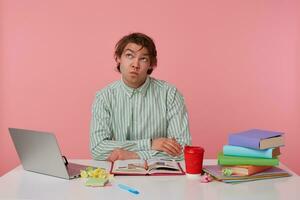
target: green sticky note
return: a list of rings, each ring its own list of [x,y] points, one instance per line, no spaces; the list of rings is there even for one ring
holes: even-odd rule
[[[86,186],[97,187],[103,187],[108,181],[108,179],[106,178],[88,178],[88,179],[85,184]]]
[[[225,176],[231,176],[232,174],[232,170],[228,168],[225,168],[222,170],[222,174]]]

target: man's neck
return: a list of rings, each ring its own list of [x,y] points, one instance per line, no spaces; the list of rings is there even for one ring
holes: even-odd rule
[[[141,83],[137,84],[132,84],[128,83],[125,79],[122,78],[122,80],[126,86],[127,86],[133,89],[136,89],[140,87],[146,82],[147,78]]]

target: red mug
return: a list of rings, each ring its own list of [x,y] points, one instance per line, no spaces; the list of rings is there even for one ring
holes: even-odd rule
[[[184,149],[184,154],[186,169],[186,173],[189,174],[201,174],[202,172],[203,160],[204,150],[202,147],[198,146],[185,146]]]

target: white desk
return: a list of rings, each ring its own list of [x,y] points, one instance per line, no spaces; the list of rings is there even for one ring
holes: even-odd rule
[[[120,176],[116,177],[116,182],[129,185],[139,190],[140,194],[136,195],[130,193],[119,189],[115,186],[111,186],[96,188],[88,187],[84,186],[84,179],[66,180],[49,176],[34,173],[23,170],[20,165],[0,178],[0,199],[57,199],[86,199],[115,200],[132,199],[155,200],[159,199],[170,200],[196,199],[198,200],[207,199],[212,200],[216,199],[245,200],[278,200],[282,199],[287,200],[300,199],[300,177],[295,174],[291,177],[257,181],[244,183],[233,185],[215,181],[206,184],[194,179],[190,179],[185,176]],[[103,161],[81,160],[72,160],[72,162],[83,164],[109,168],[109,163]],[[217,160],[205,160],[203,164],[215,164]],[[281,165],[280,167],[287,169],[285,166]]]

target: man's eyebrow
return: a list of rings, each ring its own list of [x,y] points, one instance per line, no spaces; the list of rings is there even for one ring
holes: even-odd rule
[[[134,53],[136,52],[131,49],[128,48],[123,51],[129,51],[133,53]]]
[[[129,51],[135,54],[137,53],[133,50],[129,48],[127,48],[123,51],[126,52],[124,51]],[[141,55],[145,56],[150,56],[150,54],[148,53],[145,53]],[[138,51],[139,51],[139,50],[138,49]]]

